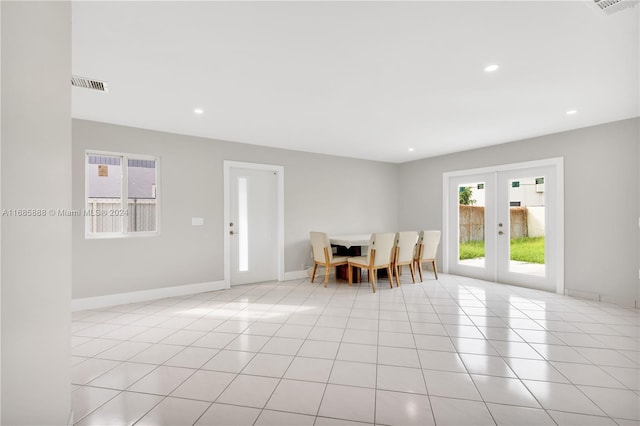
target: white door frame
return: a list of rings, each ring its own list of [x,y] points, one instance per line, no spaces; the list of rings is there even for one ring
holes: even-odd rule
[[[230,264],[231,260],[230,251],[230,229],[229,225],[230,221],[230,169],[235,168],[239,168],[257,170],[268,170],[277,173],[277,228],[276,232],[277,238],[277,277],[278,281],[284,281],[284,167],[276,165],[243,162],[223,160],[224,185],[224,222],[223,226],[224,232],[224,281],[227,288],[230,288]]]
[[[473,169],[452,171],[443,173],[443,218],[442,231],[443,235],[442,242],[443,273],[448,273],[450,263],[452,260],[449,255],[449,245],[450,237],[449,232],[450,220],[450,194],[449,187],[451,178],[460,176],[484,173],[494,173],[509,170],[548,166],[555,167],[557,187],[554,202],[556,206],[556,222],[557,242],[555,253],[556,253],[555,259],[557,263],[555,278],[556,288],[556,293],[560,294],[564,294],[564,160],[562,156],[554,158],[517,163],[506,164]],[[486,218],[496,222],[498,217]],[[497,267],[496,269],[496,276],[493,277],[493,281],[497,281]]]

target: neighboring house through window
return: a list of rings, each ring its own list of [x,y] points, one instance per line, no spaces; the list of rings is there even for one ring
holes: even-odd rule
[[[152,235],[157,233],[159,210],[157,194],[158,176],[158,158],[138,155],[92,152],[86,152],[86,211],[86,237],[116,237],[128,235]]]

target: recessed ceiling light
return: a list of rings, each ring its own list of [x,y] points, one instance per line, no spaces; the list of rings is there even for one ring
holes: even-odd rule
[[[492,72],[496,71],[499,67],[500,66],[496,64],[492,64],[485,67],[484,70],[486,72]]]
[[[194,108],[194,113],[198,115],[204,114],[203,113],[204,111],[202,109],[198,108],[196,108],[195,110]]]
[[[408,151],[410,152],[412,152],[416,149],[412,148],[409,148]]]
[[[566,114],[569,115],[573,115],[577,113],[577,110],[573,109],[571,110],[566,111]]]

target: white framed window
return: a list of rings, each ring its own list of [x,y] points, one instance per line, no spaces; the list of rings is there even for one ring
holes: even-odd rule
[[[85,156],[85,238],[109,238],[131,236],[154,236],[159,232],[159,196],[160,191],[159,176],[159,158],[151,156],[93,151],[86,151]]]

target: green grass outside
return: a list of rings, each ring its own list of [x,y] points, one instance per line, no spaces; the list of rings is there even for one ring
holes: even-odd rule
[[[460,244],[460,260],[464,260],[478,258],[485,256],[484,241],[469,241]]]
[[[511,240],[510,245],[511,260],[533,263],[544,264],[544,237],[526,237]],[[460,260],[484,257],[484,241],[470,241],[460,244]]]

